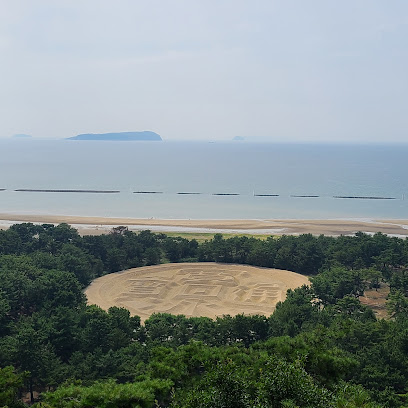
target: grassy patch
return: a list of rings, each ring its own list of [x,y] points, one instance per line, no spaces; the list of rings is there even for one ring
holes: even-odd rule
[[[170,237],[180,237],[185,238],[189,240],[195,239],[199,242],[202,242],[213,239],[215,233],[198,233],[190,232],[192,233],[176,232],[166,232],[165,234]],[[264,240],[271,236],[270,234],[258,234],[236,233],[222,233],[222,236],[226,239],[234,237],[243,237],[243,236],[256,238],[259,239]]]

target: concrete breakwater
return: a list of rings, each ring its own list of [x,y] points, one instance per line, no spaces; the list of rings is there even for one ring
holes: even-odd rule
[[[318,195],[291,195],[291,197],[300,198],[317,198],[320,196]]]
[[[132,193],[137,194],[163,194],[163,192],[159,191],[135,191]]]
[[[254,196],[259,197],[279,197],[279,194],[254,194]]]
[[[22,192],[45,193],[85,193],[108,194],[115,194],[123,192],[118,190],[79,189],[41,189],[19,188],[17,189],[12,189],[9,191]],[[295,198],[323,198],[346,199],[369,200],[399,200],[395,197],[385,196],[349,196],[344,195],[324,196],[313,194],[292,194],[288,197]],[[133,191],[132,194],[165,194],[188,195],[201,195],[224,196],[246,196],[250,194],[220,192],[214,193],[206,193],[194,191],[168,192],[149,190],[141,190],[139,191]],[[279,194],[269,193],[252,193],[251,195],[255,197],[283,197]],[[0,188],[0,193],[9,189],[4,188]],[[404,195],[402,195],[402,200],[404,200]]]
[[[13,191],[20,192],[31,192],[52,193],[100,193],[105,194],[116,193],[120,193],[120,191],[118,190],[88,190],[68,189],[17,189]]]
[[[360,199],[379,200],[394,200],[397,198],[393,197],[389,197],[375,196],[333,196],[333,198],[342,199]]]

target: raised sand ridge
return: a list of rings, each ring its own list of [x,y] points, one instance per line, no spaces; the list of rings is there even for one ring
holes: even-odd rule
[[[139,315],[143,321],[153,313],[160,312],[175,314],[182,314],[188,317],[195,316],[206,316],[212,318],[226,314],[234,315],[242,313],[247,314],[261,314],[269,316],[274,310],[277,303],[285,299],[287,289],[295,288],[308,283],[308,277],[289,271],[240,265],[209,263],[178,263],[136,268],[104,276],[94,280],[85,292],[89,304],[96,304],[106,310],[111,306],[126,307],[132,315]]]

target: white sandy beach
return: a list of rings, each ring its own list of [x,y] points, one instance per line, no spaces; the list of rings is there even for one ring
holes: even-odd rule
[[[159,232],[168,232],[217,233],[240,233],[281,235],[285,234],[294,235],[309,233],[316,235],[322,234],[334,236],[345,235],[351,235],[359,231],[370,233],[381,232],[390,235],[403,237],[408,236],[408,219],[402,220],[385,219],[379,220],[343,220],[339,219],[329,220],[299,220],[295,219],[281,220],[202,220],[151,219],[90,217],[58,215],[45,215],[0,213],[0,228],[7,228],[14,223],[21,222],[46,223],[67,223],[78,229],[80,233],[84,235],[105,233],[115,226],[123,225],[134,231],[146,229]]]

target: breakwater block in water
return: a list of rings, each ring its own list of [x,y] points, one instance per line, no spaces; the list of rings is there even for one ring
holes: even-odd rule
[[[318,195],[291,195],[291,197],[302,198],[317,198],[320,196]]]
[[[203,193],[198,192],[177,192],[177,194],[182,195],[199,195]]]
[[[118,190],[87,190],[67,189],[17,189],[13,191],[20,192],[31,192],[52,193],[98,193],[105,194],[116,193],[120,193],[120,191]]]
[[[334,198],[343,199],[360,199],[379,200],[393,200],[397,198],[393,197],[389,197],[373,196],[333,196]]]
[[[278,194],[254,194],[254,196],[259,197],[277,197],[280,195]]]
[[[215,193],[211,195],[218,196],[237,196],[240,194],[236,193]]]
[[[164,192],[158,191],[135,191],[132,193],[137,194],[161,194]]]

